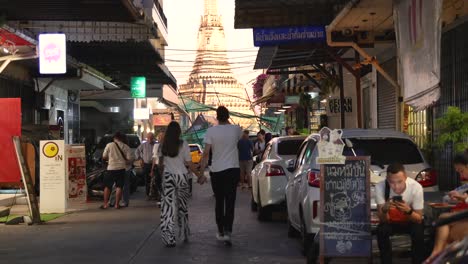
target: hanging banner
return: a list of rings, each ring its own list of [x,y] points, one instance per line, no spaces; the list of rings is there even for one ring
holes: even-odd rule
[[[429,106],[438,100],[440,96],[440,61],[441,39],[441,17],[443,1],[437,0],[396,0],[394,3],[394,17],[397,40],[398,51],[400,62],[400,82],[403,86],[404,101],[416,110],[422,110]]]
[[[84,145],[67,145],[67,167],[68,189],[68,197],[71,202],[86,202],[87,195],[86,174],[86,154]]]

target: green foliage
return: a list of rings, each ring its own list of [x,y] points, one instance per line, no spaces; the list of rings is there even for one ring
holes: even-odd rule
[[[450,106],[445,114],[441,117],[436,120],[436,124],[440,130],[440,134],[436,142],[437,146],[440,148],[444,148],[448,144],[453,144],[454,152],[461,152],[465,151],[468,147],[468,113],[464,113],[457,107]]]

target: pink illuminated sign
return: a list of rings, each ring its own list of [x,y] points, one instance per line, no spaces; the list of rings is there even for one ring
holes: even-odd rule
[[[66,39],[65,34],[39,34],[39,52],[40,74],[61,74],[66,73]]]

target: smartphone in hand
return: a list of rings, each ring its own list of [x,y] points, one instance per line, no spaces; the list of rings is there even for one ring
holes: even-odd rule
[[[392,200],[395,202],[402,202],[403,200],[402,201],[402,196],[393,196]]]

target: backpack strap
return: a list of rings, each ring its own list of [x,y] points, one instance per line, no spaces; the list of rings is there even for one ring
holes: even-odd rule
[[[385,201],[388,201],[389,199],[390,191],[390,187],[387,180],[385,180]]]

